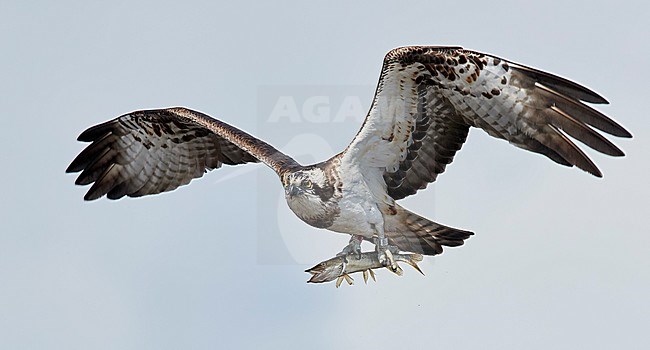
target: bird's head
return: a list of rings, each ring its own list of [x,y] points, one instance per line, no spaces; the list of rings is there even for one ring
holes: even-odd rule
[[[313,226],[322,228],[331,225],[338,209],[335,194],[335,186],[330,181],[322,168],[315,166],[316,167],[304,169],[284,175],[282,179],[285,191],[285,196],[290,209],[302,220]]]
[[[326,180],[323,171],[317,168],[312,169],[303,170],[288,174],[284,180],[285,195],[287,199],[302,197],[319,197],[321,191],[326,185]]]

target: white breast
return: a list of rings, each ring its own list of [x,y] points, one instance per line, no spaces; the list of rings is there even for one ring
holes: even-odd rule
[[[385,193],[385,189],[377,188],[368,182],[368,174],[363,174],[361,170],[355,167],[346,167],[343,161],[340,174],[343,185],[342,192],[342,197],[339,202],[340,214],[334,222],[328,229],[338,232],[360,235],[370,238],[376,233],[375,227],[383,227],[383,217],[378,206],[378,197],[382,198]]]

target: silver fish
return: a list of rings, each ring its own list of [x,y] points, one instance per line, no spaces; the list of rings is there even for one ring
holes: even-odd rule
[[[308,283],[320,283],[332,281],[336,279],[336,287],[338,288],[344,280],[351,286],[355,281],[348,274],[359,272],[363,272],[364,283],[367,282],[369,275],[376,281],[374,272],[371,270],[387,267],[379,261],[376,251],[371,251],[358,254],[354,253],[353,254],[341,255],[324,261],[305,271],[313,275],[308,281]],[[423,260],[423,255],[414,253],[392,253],[388,250],[386,254],[392,254],[394,260],[403,262],[408,264],[424,275],[416,263]],[[396,269],[388,268],[391,271],[400,276],[404,273],[400,266],[396,266]]]

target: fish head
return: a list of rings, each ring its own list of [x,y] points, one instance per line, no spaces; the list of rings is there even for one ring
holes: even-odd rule
[[[342,275],[345,267],[346,261],[345,256],[339,256],[322,262],[309,269],[304,271],[313,275],[307,283],[321,283],[333,281]]]

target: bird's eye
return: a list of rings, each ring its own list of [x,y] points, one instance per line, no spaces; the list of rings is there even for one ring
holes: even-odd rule
[[[303,180],[302,185],[307,188],[309,189],[313,188],[313,184],[312,181],[308,180]]]

